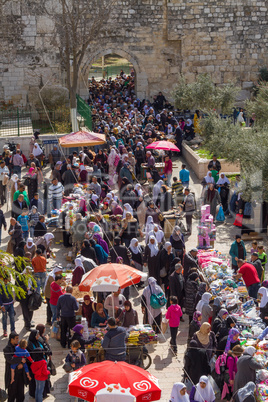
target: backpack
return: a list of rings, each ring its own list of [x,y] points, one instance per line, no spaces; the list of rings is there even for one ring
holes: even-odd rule
[[[223,373],[225,371],[227,359],[227,355],[224,351],[224,353],[218,357],[215,363],[215,372],[219,375]]]
[[[42,297],[38,292],[34,291],[30,296],[28,302],[28,307],[29,311],[34,311],[39,309],[42,304]]]
[[[167,299],[165,297],[164,293],[160,293],[157,295],[152,293],[152,291],[150,285],[149,285],[151,293],[150,300],[150,306],[154,309],[159,309],[165,305],[167,301]]]

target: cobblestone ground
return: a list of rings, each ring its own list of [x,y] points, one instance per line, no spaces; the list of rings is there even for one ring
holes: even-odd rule
[[[165,335],[159,337],[159,342],[155,345],[149,345],[148,349],[152,358],[152,364],[149,371],[159,379],[162,395],[161,402],[168,401],[173,383],[181,380],[183,363],[183,358],[186,347],[188,331],[188,316],[185,316],[185,322],[181,323],[177,337],[178,349],[177,359],[169,349],[170,334],[168,329]],[[53,352],[53,361],[57,369],[57,375],[51,378],[54,389],[51,393],[51,396],[46,399],[47,401],[64,400],[67,402],[75,400],[67,392],[67,385],[68,375],[63,371],[62,367],[64,359],[67,353],[67,349],[62,349],[58,342],[54,339],[50,339],[49,343]],[[217,240],[214,247],[227,255],[230,245],[233,240],[236,229],[232,225],[233,220],[228,219],[227,223],[217,226]],[[27,338],[29,333],[24,330],[23,325],[22,313],[19,303],[15,302],[16,318],[16,330],[19,334],[20,338],[24,337]],[[44,303],[39,310],[34,313],[33,320],[35,325],[42,323],[46,324],[46,306]],[[131,300],[139,315],[140,322],[142,322],[142,316],[140,306],[140,300],[136,290],[132,287],[131,292]],[[193,233],[186,243],[186,250],[197,245],[197,221],[194,221],[193,228]],[[201,186],[192,171],[191,174],[190,188],[195,192],[197,199],[201,194]],[[67,251],[61,246],[55,246],[54,250],[56,254],[56,261],[66,265],[65,255]],[[0,353],[0,365],[2,368],[0,378],[0,388],[4,387],[4,368],[5,362],[3,353]],[[173,175],[178,175],[182,161],[179,157],[174,163],[174,171]],[[7,339],[2,336],[3,333],[1,328],[0,333],[0,344],[1,352],[7,343]],[[3,234],[3,241],[2,246],[5,251],[8,238],[5,231]],[[3,207],[6,218],[10,218],[10,212],[6,212],[6,206]],[[33,400],[28,394],[27,387],[25,401]],[[50,328],[47,326],[47,333],[50,334]],[[55,263],[54,259],[50,264]]]

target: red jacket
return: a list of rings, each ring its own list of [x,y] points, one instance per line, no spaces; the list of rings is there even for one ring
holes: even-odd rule
[[[34,375],[34,378],[39,381],[43,381],[47,380],[50,373],[50,372],[47,368],[47,362],[44,360],[39,360],[41,361],[33,362],[31,365],[31,369]]]
[[[168,161],[165,161],[164,174],[166,175],[168,174],[172,174],[172,162],[170,158]]]
[[[169,321],[169,326],[172,327],[179,327],[180,323],[180,318],[183,316],[181,308],[178,304],[172,304],[168,309],[166,315],[166,317]]]
[[[50,288],[51,292],[50,303],[55,306],[56,306],[58,301],[59,297],[65,293],[62,289],[60,285],[58,285],[55,281],[51,283]]]

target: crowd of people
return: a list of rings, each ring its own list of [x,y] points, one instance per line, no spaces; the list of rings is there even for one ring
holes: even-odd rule
[[[52,352],[45,334],[46,327],[60,326],[60,346],[70,348],[64,366],[66,373],[86,365],[84,352],[87,343],[83,336],[83,326],[76,323],[76,312],[80,309],[90,328],[109,328],[101,342],[108,360],[126,360],[126,328],[139,324],[138,311],[131,305],[129,288],[112,293],[98,293],[96,299],[85,294],[81,307],[73,293],[85,273],[98,266],[110,262],[132,266],[141,271],[148,270],[148,285],[140,282],[137,287],[141,294],[140,307],[144,324],[150,324],[157,334],[161,333],[163,322],[168,322],[171,336],[170,349],[173,355],[177,355],[177,335],[180,324],[188,314],[189,332],[184,369],[184,383],[175,383],[170,401],[200,401],[214,402],[215,395],[207,376],[212,375],[220,388],[230,400],[232,393],[238,402],[242,402],[241,395],[249,395],[251,381],[255,382],[255,372],[259,367],[253,358],[255,350],[239,347],[235,318],[225,308],[219,298],[212,299],[208,283],[198,263],[196,248],[187,249],[186,241],[192,232],[192,220],[196,207],[195,198],[189,187],[190,175],[186,165],[182,164],[178,177],[173,174],[173,154],[147,151],[146,146],[159,139],[167,139],[174,142],[181,149],[182,139],[193,138],[199,129],[199,111],[195,112],[194,121],[175,118],[173,109],[162,93],[155,96],[153,103],[139,100],[134,93],[134,77],[122,75],[114,80],[90,81],[88,102],[91,107],[95,131],[106,135],[106,143],[95,148],[83,147],[65,158],[56,145],[49,155],[50,179],[43,164],[45,155],[38,138],[38,133],[31,139],[29,155],[25,156],[18,145],[13,155],[7,147],[0,162],[0,204],[10,203],[11,216],[9,228],[4,214],[0,207],[0,245],[2,229],[8,230],[9,239],[6,252],[21,258],[14,264],[17,274],[16,285],[25,291],[24,297],[17,298],[21,306],[25,329],[30,332],[28,340],[20,339],[15,330],[14,307],[15,300],[8,273],[2,275],[0,302],[4,337],[8,336],[8,317],[10,322],[9,342],[4,350],[6,362],[5,384],[10,401],[24,401],[24,385],[29,382],[29,394],[40,402],[51,390],[50,376],[53,370]],[[250,296],[256,300],[262,294],[260,308],[263,319],[266,323],[268,292],[264,280],[264,270],[267,259],[262,246],[253,251],[250,264],[246,262],[246,252],[239,234],[230,250],[232,266],[238,278],[243,277]],[[222,204],[225,213],[229,212],[228,191],[229,181],[221,171],[220,163],[214,156],[208,167],[208,173],[204,181],[203,203],[210,205],[214,219],[218,204]],[[51,228],[55,222],[60,229],[61,239],[73,264],[71,283],[66,283],[64,271],[53,250],[54,233]],[[46,305],[46,326],[39,324],[34,330],[32,322],[33,311],[29,309],[29,302],[37,293]],[[225,369],[230,376],[216,375],[210,367],[213,356],[221,356],[223,352],[227,354]],[[176,222],[171,229],[166,212],[174,213]],[[162,299],[164,303],[152,307],[152,295]],[[56,257],[53,269],[49,271],[48,260]],[[167,311],[162,324],[162,309],[166,304]],[[157,162],[163,162],[163,171],[158,171]],[[145,168],[148,182],[142,183]]]

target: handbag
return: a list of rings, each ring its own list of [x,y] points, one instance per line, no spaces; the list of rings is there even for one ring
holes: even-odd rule
[[[236,214],[236,218],[233,224],[233,225],[238,227],[242,227],[243,218],[243,214]]]
[[[48,365],[48,367],[50,371],[52,376],[55,376],[57,373],[56,368],[53,362],[51,361],[53,360],[49,360]]]
[[[66,362],[68,363],[63,363],[65,364],[61,367],[66,371],[64,372],[69,373],[73,371],[73,369],[70,362]]]
[[[150,306],[154,309],[159,309],[166,305],[167,300],[163,292],[158,294],[158,295],[152,293],[151,287],[149,284],[151,294],[150,299]]]
[[[225,221],[225,217],[222,206],[220,206],[218,213],[216,217],[216,221],[223,222]]]
[[[160,273],[160,277],[163,278],[167,276],[166,268],[164,266],[162,269],[161,267]]]
[[[38,292],[34,291],[30,296],[28,302],[28,308],[30,311],[34,311],[39,309],[42,304],[42,297]]]

